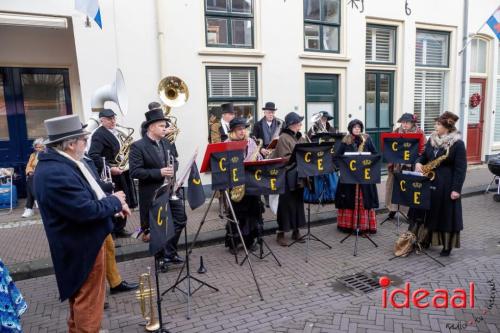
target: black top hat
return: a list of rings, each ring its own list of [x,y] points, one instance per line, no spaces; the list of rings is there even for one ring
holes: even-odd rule
[[[43,144],[50,144],[59,142],[63,140],[77,137],[89,134],[91,134],[83,129],[87,126],[82,124],[78,115],[66,115],[63,116],[52,118],[45,120],[44,123],[48,137]]]
[[[358,119],[354,119],[350,121],[348,125],[348,130],[352,135],[353,128],[357,125],[359,125],[361,129],[361,132],[365,131],[364,130],[364,125],[362,121]]]
[[[233,103],[225,103],[221,105],[222,113],[222,114],[227,113],[235,113],[234,108],[234,107]]]
[[[235,118],[231,120],[229,126],[230,126],[229,130],[232,131],[236,129],[236,127],[240,126],[244,126],[246,128],[250,126],[250,125],[247,121],[247,119],[243,117],[238,117],[240,118]]]
[[[321,115],[321,117],[326,117],[327,119],[327,121],[329,121],[333,119],[333,115],[332,117],[327,111],[321,111],[319,112]]]
[[[297,113],[293,112],[289,112],[285,117],[285,127],[288,127],[294,124],[299,123],[303,121],[304,117],[300,116]]]
[[[151,124],[158,121],[168,121],[168,120],[164,115],[163,110],[159,109],[155,109],[145,112],[146,120],[143,124],[144,127],[146,128]]]
[[[398,123],[405,122],[411,122],[416,123],[417,121],[417,117],[414,115],[410,113],[405,113],[399,118]]]
[[[113,110],[109,109],[103,109],[103,110],[99,112],[99,118],[104,117],[112,117],[116,116],[116,114]]]
[[[277,109],[274,102],[266,102],[265,106],[261,109],[263,110],[276,111]]]

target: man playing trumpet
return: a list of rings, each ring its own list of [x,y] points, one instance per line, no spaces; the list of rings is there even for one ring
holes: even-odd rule
[[[166,177],[172,179],[178,166],[177,157],[178,155],[174,144],[171,144],[165,137],[168,131],[168,121],[161,108],[156,108],[145,113],[146,119],[143,125],[146,130],[144,137],[132,144],[130,154],[130,171],[131,177],[139,180],[139,199],[141,228],[143,233],[141,238],[145,242],[149,242],[150,238],[149,227],[149,211],[154,198],[155,193],[164,183]],[[180,263],[184,261],[177,253],[177,244],[187,219],[182,200],[170,200],[170,207],[176,232],[169,236],[165,248],[165,263]]]

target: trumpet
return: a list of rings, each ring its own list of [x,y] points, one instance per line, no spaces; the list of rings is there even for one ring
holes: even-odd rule
[[[176,181],[175,166],[175,160],[174,156],[170,153],[170,150],[167,150],[167,163],[166,167],[172,167],[174,170],[174,175],[170,177],[171,176],[166,176],[164,179],[164,186],[170,186],[171,194],[170,200],[177,200],[179,199],[173,191],[174,191]]]
[[[160,327],[159,320],[155,318],[155,310],[153,306],[153,298],[156,290],[152,288],[151,280],[150,267],[148,267],[148,272],[140,275],[139,280],[139,289],[136,293],[136,297],[139,301],[142,316],[147,322],[145,329],[149,332],[153,332],[158,331]]]
[[[102,157],[103,168],[102,169],[100,177],[102,182],[107,183],[105,184],[112,183],[111,169],[110,168],[107,164],[106,166],[106,161],[105,157]]]

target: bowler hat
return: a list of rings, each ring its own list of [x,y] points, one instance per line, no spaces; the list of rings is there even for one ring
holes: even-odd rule
[[[294,124],[302,122],[304,118],[303,116],[299,116],[298,114],[294,112],[289,112],[285,117],[285,127],[288,127]]]
[[[146,128],[151,124],[158,121],[167,121],[168,123],[168,119],[164,116],[163,110],[159,109],[152,109],[154,110],[147,111],[145,114],[146,120],[143,124],[144,128]]]
[[[230,113],[235,114],[234,107],[233,103],[225,103],[221,105],[222,113],[222,114],[226,113]]]
[[[265,106],[261,109],[263,110],[276,111],[277,109],[274,102],[266,102]]]
[[[228,130],[232,131],[236,129],[236,127],[240,126],[244,126],[246,128],[250,126],[250,125],[247,121],[247,119],[243,117],[238,117],[240,118],[235,118],[231,120],[229,125],[230,127],[230,129]]]
[[[411,122],[416,123],[417,121],[417,117],[413,114],[409,113],[405,113],[399,118],[398,123],[405,122]]]
[[[99,118],[104,117],[112,117],[116,116],[116,114],[113,110],[109,109],[103,109],[103,110],[99,112]]]
[[[318,113],[320,113],[322,117],[326,117],[327,119],[327,121],[329,121],[333,119],[333,115],[332,117],[327,111],[321,111]]]
[[[66,115],[45,120],[44,123],[48,137],[43,144],[50,144],[59,142],[63,140],[77,137],[89,134],[91,134],[83,129],[87,126],[82,124],[78,115]]]

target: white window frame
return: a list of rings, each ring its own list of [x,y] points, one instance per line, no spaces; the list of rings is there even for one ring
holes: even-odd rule
[[[368,58],[367,49],[365,44],[365,49],[366,63],[369,64],[395,65],[397,61],[397,26],[386,25],[367,23],[366,28],[366,39],[368,42],[368,34],[371,34],[371,58]],[[392,33],[392,37],[390,41],[390,49],[389,51],[392,56],[392,61],[383,61],[377,60],[376,56],[377,50],[377,44],[376,31],[379,30],[390,30]]]

